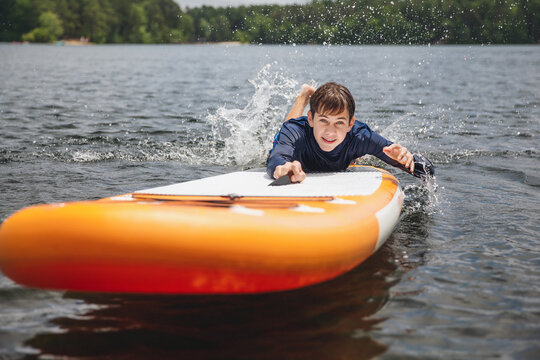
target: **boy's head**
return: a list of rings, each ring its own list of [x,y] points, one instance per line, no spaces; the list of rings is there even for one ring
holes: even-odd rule
[[[336,83],[330,82],[319,87],[313,94],[310,99],[310,109],[308,112],[308,120],[309,124],[313,129],[313,134],[319,146],[322,150],[327,152],[331,151],[343,142],[347,134],[351,129],[354,123],[355,102],[349,90],[345,87]]]
[[[313,117],[316,113],[330,115],[335,115],[341,113],[345,110],[348,112],[349,122],[354,115],[355,109],[355,102],[353,97],[349,90],[344,86],[331,81],[322,85],[318,88],[316,90],[310,98],[310,110]]]

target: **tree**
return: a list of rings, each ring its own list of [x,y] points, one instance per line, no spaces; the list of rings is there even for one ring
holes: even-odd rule
[[[54,41],[63,34],[62,24],[60,20],[57,15],[49,11],[48,11],[39,15],[39,21],[40,27],[34,29],[28,33],[24,34],[22,37],[24,41],[39,42],[49,42]]]
[[[195,29],[194,20],[192,16],[188,14],[184,14],[180,16],[180,22],[179,29],[183,35],[183,40],[186,41],[194,38]]]
[[[230,25],[228,18],[225,15],[221,14],[212,19],[212,28],[210,36],[210,40],[219,42],[231,40],[232,36]]]
[[[111,18],[113,15],[112,10],[108,1],[92,0],[81,0],[80,5],[79,32],[80,33],[73,36],[84,36],[91,39],[93,42],[102,43],[106,42],[110,31]]]
[[[7,41],[25,39],[37,41],[50,41],[63,32],[54,29],[63,29],[66,37],[88,36],[95,42],[132,42],[136,43],[202,41],[228,41],[233,39],[244,42],[261,43],[320,43],[343,44],[374,43],[396,44],[453,43],[538,43],[540,39],[540,0],[314,0],[302,5],[260,5],[216,8],[208,6],[189,9],[183,12],[174,0],[0,0],[0,40]],[[46,13],[43,23],[50,24],[44,27],[39,17]]]
[[[32,0],[15,0],[10,3],[10,7],[6,6],[9,16],[3,21],[6,22],[11,35],[11,40],[20,40],[22,34],[32,30],[38,22],[40,13],[33,5]]]
[[[198,33],[198,37],[197,40],[202,41],[208,41],[212,32],[212,28],[210,24],[206,18],[202,17],[199,21],[199,25],[197,33]]]

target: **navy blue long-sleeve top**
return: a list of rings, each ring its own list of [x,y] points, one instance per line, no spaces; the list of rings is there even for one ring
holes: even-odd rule
[[[277,166],[296,160],[302,164],[302,169],[307,172],[326,172],[343,171],[357,158],[367,154],[373,155],[391,165],[410,173],[408,169],[397,161],[390,158],[383,152],[383,148],[393,143],[370,129],[368,125],[356,120],[352,128],[347,134],[343,142],[329,152],[323,151],[319,146],[313,134],[313,130],[308,122],[307,117],[304,116],[286,121],[274,139],[274,143],[267,162],[267,174],[272,177]],[[415,165],[413,176],[424,177],[428,174],[434,176],[434,167],[428,159],[418,154],[413,154]]]

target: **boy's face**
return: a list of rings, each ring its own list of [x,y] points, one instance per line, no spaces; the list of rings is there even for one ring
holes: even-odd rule
[[[330,115],[324,113],[324,109],[321,113],[317,112],[313,115],[311,111],[308,111],[308,120],[309,124],[313,129],[314,136],[320,148],[326,152],[330,152],[340,144],[342,143],[345,138],[347,133],[351,130],[355,120],[354,117],[349,121],[349,114],[347,108],[344,111],[338,114]]]

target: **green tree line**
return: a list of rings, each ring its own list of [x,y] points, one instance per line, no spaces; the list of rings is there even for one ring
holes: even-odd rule
[[[25,41],[48,42],[60,39],[85,37],[96,43],[157,43],[239,41],[245,43],[300,44],[408,44],[445,43],[453,44],[466,43],[538,43],[540,39],[540,0],[315,0],[305,5],[264,5],[229,7],[214,7],[206,6],[182,10],[173,0],[0,0],[0,41]]]

